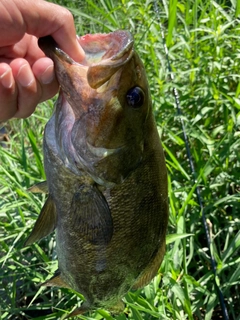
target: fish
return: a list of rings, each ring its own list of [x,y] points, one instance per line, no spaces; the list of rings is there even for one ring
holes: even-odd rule
[[[156,274],[162,262],[165,253],[168,218],[168,197],[167,172],[163,150],[154,118],[150,91],[144,66],[134,47],[134,39],[131,33],[125,30],[120,30],[105,34],[89,34],[79,37],[79,42],[85,52],[86,56],[82,62],[77,62],[60,49],[51,36],[39,38],[39,46],[47,56],[54,61],[56,76],[60,85],[60,90],[53,114],[45,127],[43,147],[46,181],[33,188],[32,192],[46,192],[48,197],[34,226],[24,245],[30,245],[48,235],[55,230],[58,269],[52,278],[42,285],[69,288],[82,294],[85,300],[80,307],[73,312],[71,316],[102,308],[106,309],[115,314],[120,313],[125,309],[122,299],[129,290],[135,290],[146,286]]]

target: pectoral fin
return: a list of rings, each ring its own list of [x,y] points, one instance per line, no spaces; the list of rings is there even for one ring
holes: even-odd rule
[[[61,272],[58,270],[57,270],[54,276],[45,282],[40,285],[43,286],[51,286],[55,287],[55,286],[59,287],[70,288],[70,286],[63,280],[61,276]]]
[[[69,314],[62,318],[65,319],[63,320],[67,319],[83,314],[91,310],[91,309],[87,303],[88,302],[84,302],[79,309],[78,307]],[[125,304],[120,300],[117,304],[112,307],[109,308],[109,310],[113,316],[115,314],[117,315],[123,312],[125,307]]]
[[[79,233],[80,233],[91,243],[95,245],[106,245],[111,240],[113,232],[113,223],[110,210],[107,202],[105,198],[95,185],[85,186],[85,185],[80,187],[78,191],[74,195],[72,201],[71,207],[72,217],[72,229],[77,228]]]
[[[65,320],[76,316],[79,315],[86,313],[88,310],[89,312],[89,308],[84,306],[84,303],[81,307],[74,310],[69,314],[63,317],[63,320]]]
[[[28,190],[29,191],[33,193],[46,193],[47,195],[48,191],[47,181],[43,181],[43,182],[38,183],[30,187]]]
[[[27,239],[24,245],[25,246],[26,246],[30,245],[36,241],[37,241],[48,235],[55,229],[56,223],[57,218],[55,205],[51,197],[52,196],[49,196],[43,207],[31,233]]]

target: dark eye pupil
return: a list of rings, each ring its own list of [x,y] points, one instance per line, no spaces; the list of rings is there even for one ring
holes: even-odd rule
[[[133,87],[127,92],[126,97],[126,98],[128,105],[134,108],[138,108],[142,106],[144,102],[144,95],[143,90],[139,87]]]

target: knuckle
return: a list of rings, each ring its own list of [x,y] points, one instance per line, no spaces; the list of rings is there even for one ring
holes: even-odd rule
[[[65,19],[67,21],[74,21],[72,13],[67,9],[65,8],[61,8],[63,9],[62,13],[63,15],[63,19]]]

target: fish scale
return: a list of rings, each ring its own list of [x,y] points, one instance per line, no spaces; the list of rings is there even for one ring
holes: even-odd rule
[[[109,34],[87,35],[79,39],[87,58],[80,63],[74,61],[59,49],[57,45],[51,37],[46,37],[39,40],[39,44],[46,55],[53,59],[57,76],[61,89],[54,113],[45,128],[44,141],[44,164],[47,180],[47,187],[41,184],[39,190],[48,190],[49,196],[31,233],[26,242],[28,246],[56,229],[56,247],[58,259],[58,269],[55,275],[43,285],[69,288],[84,294],[85,300],[80,309],[73,312],[70,317],[96,308],[106,308],[114,312],[121,312],[124,306],[121,300],[128,290],[142,288],[155,276],[164,256],[165,248],[165,241],[168,217],[167,175],[163,151],[152,112],[151,98],[144,67],[133,46],[133,38],[128,31],[117,31]]]

